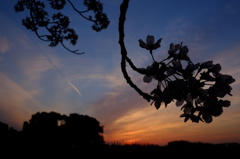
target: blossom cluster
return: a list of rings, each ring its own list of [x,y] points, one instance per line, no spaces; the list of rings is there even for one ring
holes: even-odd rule
[[[231,104],[231,101],[222,99],[227,95],[233,96],[231,93],[232,87],[229,85],[236,81],[231,75],[225,74],[220,73],[221,69],[221,64],[214,64],[213,61],[207,61],[199,63],[194,64],[188,56],[189,50],[187,46],[183,46],[183,44],[175,44],[171,43],[169,48],[167,57],[159,62],[155,60],[152,51],[157,49],[161,46],[160,44],[162,39],[159,39],[156,43],[154,40],[154,36],[148,35],[145,42],[140,39],[139,42],[139,46],[149,51],[152,57],[153,61],[151,65],[146,68],[141,69],[141,73],[144,74],[143,81],[149,83],[154,80],[158,81],[157,82],[157,87],[149,94],[153,97],[152,99],[152,103],[158,110],[163,103],[166,106],[172,102],[175,102],[176,106],[181,108],[183,114],[179,116],[184,118],[185,123],[189,118],[192,122],[196,122],[203,121],[201,122],[211,123],[214,117],[220,116],[223,112],[223,107],[229,107]]]

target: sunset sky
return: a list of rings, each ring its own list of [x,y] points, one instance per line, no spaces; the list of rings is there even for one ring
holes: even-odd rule
[[[201,122],[200,123],[184,122],[180,116],[183,112],[173,103],[166,108],[163,106],[158,110],[140,96],[128,85],[123,77],[120,67],[121,56],[118,41],[118,22],[121,0],[102,0],[104,7],[104,12],[108,14],[110,22],[109,28],[97,33],[91,29],[91,23],[85,20],[71,10],[65,10],[71,19],[71,26],[80,35],[77,45],[69,48],[85,51],[84,55],[76,55],[68,52],[60,46],[50,48],[47,43],[39,40],[34,33],[26,29],[22,24],[21,20],[27,12],[17,13],[13,10],[17,0],[0,0],[0,121],[6,123],[18,130],[22,130],[23,122],[29,120],[34,113],[44,111],[48,112],[53,111],[63,114],[77,113],[91,116],[97,119],[104,128],[104,139],[109,142],[140,143],[149,143],[163,145],[175,140],[186,140],[196,142],[222,143],[227,142],[240,142],[240,19],[240,0],[234,0],[139,0],[130,0],[125,27],[125,41],[129,56],[137,67],[146,67],[151,64],[152,59],[148,52],[138,46],[138,39],[145,39],[147,35],[154,35],[156,39],[163,38],[160,49],[154,52],[156,60],[166,58],[170,43],[182,43],[188,46],[190,57],[194,63],[212,60],[214,64],[220,63],[222,67],[221,73],[232,75],[236,80],[232,85],[232,96],[225,97],[232,102],[230,107],[224,108],[221,116],[213,118],[213,122],[209,124]],[[151,92],[149,85],[143,82],[143,76],[139,75],[128,69],[133,78],[144,91]],[[73,0],[75,5],[79,0]]]

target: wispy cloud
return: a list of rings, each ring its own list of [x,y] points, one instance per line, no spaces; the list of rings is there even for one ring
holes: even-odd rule
[[[9,98],[4,97],[0,98],[3,106],[4,111],[7,115],[10,110],[12,115],[7,118],[1,116],[1,120],[6,119],[11,126],[14,121],[14,127],[21,128],[23,120],[29,120],[32,114],[39,110],[46,111],[53,110],[62,113],[71,113],[75,111],[75,106],[78,100],[73,98],[69,92],[71,91],[75,93],[75,90],[80,96],[81,93],[77,86],[70,81],[75,80],[65,76],[63,70],[62,62],[59,58],[58,53],[55,54],[54,49],[44,45],[37,39],[33,40],[22,30],[15,25],[9,20],[5,21],[6,27],[6,35],[14,37],[11,41],[11,46],[13,46],[10,51],[6,61],[0,71],[2,75],[7,77],[5,81],[0,84],[6,83],[7,88],[1,85],[0,88],[6,92],[9,92]],[[9,100],[10,96],[13,99],[19,98],[19,100]],[[29,107],[33,107],[33,109],[27,111]],[[18,114],[23,116],[18,118],[17,112]],[[2,90],[2,96],[5,94]],[[26,111],[26,115],[24,116],[24,111]],[[8,35],[9,28],[11,30]],[[7,75],[3,73],[7,71]],[[27,100],[26,97],[30,97]],[[18,109],[14,108],[18,107]]]
[[[82,56],[72,56],[67,54],[63,54],[59,48],[48,48],[46,43],[42,44],[36,37],[31,39],[29,35],[35,34],[25,34],[15,22],[8,17],[2,18],[5,24],[1,25],[3,35],[0,39],[0,54],[9,51],[8,64],[4,63],[7,68],[1,68],[0,77],[0,118],[17,128],[21,127],[23,121],[29,120],[31,115],[37,111],[42,110],[46,111],[53,110],[64,114],[76,112],[83,114],[87,114],[98,119],[104,127],[104,136],[107,141],[144,142],[149,142],[163,144],[171,140],[175,140],[184,139],[194,141],[223,141],[230,136],[232,137],[239,138],[240,130],[235,126],[240,124],[239,117],[240,117],[239,102],[240,95],[239,86],[239,71],[238,67],[239,63],[239,43],[234,46],[227,45],[230,47],[215,56],[211,55],[213,50],[209,50],[211,43],[215,40],[213,45],[218,49],[216,45],[218,39],[227,41],[232,38],[224,38],[222,34],[216,36],[217,31],[223,29],[221,24],[224,20],[215,17],[211,15],[213,26],[209,26],[210,18],[202,17],[198,22],[189,20],[187,16],[168,18],[163,24],[160,16],[160,22],[156,24],[156,18],[149,13],[150,18],[143,24],[141,19],[138,23],[132,21],[126,24],[126,45],[128,50],[129,56],[138,67],[146,67],[151,59],[148,52],[138,47],[138,38],[145,38],[148,33],[164,34],[162,46],[159,51],[154,52],[157,58],[166,57],[167,52],[170,42],[178,43],[183,41],[190,49],[191,56],[198,60],[203,60],[210,57],[215,62],[219,62],[223,67],[223,71],[234,76],[237,79],[233,86],[234,96],[229,98],[232,102],[232,106],[225,109],[223,115],[214,119],[214,122],[210,124],[202,123],[197,124],[189,122],[186,123],[178,116],[183,112],[173,104],[169,105],[166,109],[163,105],[158,111],[144,99],[134,90],[127,84],[120,69],[120,54],[116,29],[111,26],[117,27],[117,22],[110,26],[111,31],[91,35],[82,30],[87,37],[82,39],[80,43],[80,48],[89,52]],[[131,79],[137,83],[140,88],[149,93],[155,85],[151,86],[142,82],[142,75],[138,76],[130,70]],[[142,9],[139,9],[139,15],[142,13]],[[166,29],[162,31],[164,25]],[[227,11],[231,11],[230,7]],[[153,26],[151,22],[155,22]],[[226,32],[225,35],[230,33]]]
[[[240,53],[239,55],[240,49],[240,41],[231,45],[230,47],[223,50],[214,56],[213,59],[214,63],[218,63],[221,64],[222,70],[220,71],[224,74],[228,74],[234,77],[236,81],[230,85],[233,87],[233,94],[240,94],[240,70],[239,65]]]
[[[235,94],[233,97],[227,97],[232,103],[231,107],[225,108],[223,114],[219,117],[213,118],[214,122],[210,124],[202,123],[197,124],[190,121],[184,123],[182,118],[178,117],[183,113],[178,106],[177,108],[174,104],[169,105],[166,109],[163,105],[158,111],[141,97],[129,86],[127,84],[120,71],[112,71],[111,77],[101,76],[100,77],[108,81],[108,85],[113,86],[115,85],[114,89],[107,93],[100,99],[92,103],[92,106],[88,113],[98,118],[104,126],[105,133],[105,139],[109,141],[140,142],[150,142],[164,144],[172,140],[176,140],[183,139],[191,141],[199,141],[212,142],[227,141],[227,134],[231,135],[236,137],[240,130],[240,129],[236,129],[234,125],[240,124],[236,119],[240,117],[240,111],[238,107],[240,91],[238,88],[239,82],[239,77],[238,59],[239,45],[234,45],[228,49],[224,50],[212,59],[207,60],[214,60],[214,64],[220,62],[223,68],[223,72],[232,75],[236,78],[236,83],[234,83],[233,87]],[[149,93],[149,87],[142,83],[142,76],[133,76],[133,78],[140,88],[141,88]],[[206,132],[206,129],[214,131],[214,129],[219,130],[217,134]],[[114,85],[114,79],[121,79],[118,84]],[[228,127],[227,131],[222,130],[223,126]],[[192,133],[196,135],[188,135]],[[159,138],[155,139],[157,135]],[[117,70],[117,65],[115,69]]]
[[[1,37],[0,35],[0,53],[4,53],[8,51],[9,51],[10,47],[10,45],[9,40],[5,37]]]
[[[43,105],[37,100],[27,91],[25,90],[20,86],[5,75],[1,73],[0,74],[0,106],[1,104],[0,111],[1,121],[7,123],[17,129],[21,130],[23,122],[29,120],[32,114],[39,110],[41,110],[45,109],[45,106]]]
[[[52,70],[54,69],[52,65],[47,61],[45,57],[44,57],[39,53],[40,54],[36,54],[33,56],[24,56],[22,59],[18,58],[18,62],[22,72],[29,78],[29,81],[35,81],[41,79],[43,77],[44,73],[50,70]]]
[[[237,73],[234,71],[239,70],[240,70],[238,67],[239,65],[240,53],[239,55],[240,49],[240,41],[236,41],[238,42],[233,43],[228,47],[223,50],[222,50],[213,57],[214,62],[219,63],[223,66],[222,70],[231,73]]]

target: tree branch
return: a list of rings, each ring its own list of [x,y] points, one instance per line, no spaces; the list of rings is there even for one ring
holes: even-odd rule
[[[68,0],[69,4],[72,6],[73,10],[77,12],[78,14],[79,12],[79,15],[85,19],[90,21],[94,22],[97,20],[93,20],[89,18],[88,18],[81,13],[89,12],[88,11],[90,10],[82,11],[82,12],[78,10],[70,0]]]
[[[80,50],[71,50],[67,47],[65,46],[63,42],[61,42],[62,46],[68,51],[74,54],[80,55],[85,53],[83,52],[77,52]]]
[[[151,99],[155,99],[155,98],[148,94],[144,92],[139,88],[135,85],[129,76],[126,69],[126,60],[130,65],[130,66],[136,70],[140,70],[136,68],[132,62],[127,56],[127,51],[124,42],[124,36],[125,38],[124,30],[124,25],[126,18],[126,13],[128,8],[129,0],[123,0],[123,1],[120,7],[119,27],[118,29],[119,33],[119,43],[121,50],[121,57],[122,55],[121,64],[121,69],[124,77],[129,85],[133,88],[145,99],[146,99],[149,103]]]

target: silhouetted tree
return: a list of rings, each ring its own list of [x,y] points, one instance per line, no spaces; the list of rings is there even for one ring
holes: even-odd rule
[[[23,133],[27,138],[30,143],[36,145],[40,145],[44,147],[69,147],[84,146],[91,145],[89,146],[97,145],[101,145],[105,142],[102,135],[103,131],[103,126],[100,126],[100,123],[94,118],[90,117],[86,115],[80,115],[76,113],[70,114],[69,116],[60,114],[55,112],[38,112],[33,115],[29,122],[25,121],[23,127]]]
[[[17,130],[12,127],[9,127],[8,124],[4,123],[0,121],[0,155],[6,151],[8,151],[14,149],[18,147],[20,143],[20,134]]]
[[[71,142],[74,145],[78,145],[79,143],[83,143],[89,145],[102,145],[104,142],[103,137],[99,134],[102,133],[103,133],[103,126],[100,126],[100,123],[94,118],[90,117],[86,115],[81,115],[74,113],[75,114],[70,114],[70,116],[66,118],[65,119],[64,123],[60,126],[66,133],[68,137],[67,136],[67,140]]]
[[[222,99],[227,95],[232,95],[231,93],[232,87],[229,85],[236,81],[231,75],[223,74],[221,72],[221,65],[213,63],[213,61],[207,61],[199,63],[193,63],[188,55],[190,50],[183,43],[175,44],[171,43],[165,59],[158,61],[154,58],[153,51],[160,48],[162,37],[155,42],[155,38],[151,35],[147,35],[145,43],[142,39],[138,39],[140,47],[147,50],[151,56],[153,61],[150,65],[145,68],[137,68],[127,54],[127,50],[125,46],[124,37],[124,25],[126,17],[126,13],[128,8],[129,0],[123,0],[123,1],[120,7],[120,14],[118,27],[119,35],[119,43],[121,50],[121,69],[126,82],[144,98],[158,109],[163,103],[167,108],[167,105],[173,102],[176,102],[176,106],[180,106],[184,113],[179,117],[184,117],[185,122],[189,120],[197,123],[200,121],[211,123],[214,117],[220,116],[223,112],[223,107],[230,107],[231,101]],[[68,17],[61,13],[57,13],[50,17],[48,12],[45,9],[45,3],[40,1],[32,0],[19,0],[15,7],[15,11],[24,11],[24,9],[30,10],[30,17],[27,17],[22,21],[24,26],[28,29],[34,31],[41,40],[50,42],[50,46],[55,46],[60,43],[66,48],[62,40],[70,40],[71,44],[75,45],[78,37],[73,29],[68,28],[70,22]],[[84,18],[94,22],[93,29],[97,31],[107,28],[109,22],[106,14],[102,12],[103,8],[99,0],[84,0],[83,4],[87,7],[87,11],[78,11],[70,0],[47,0],[53,10],[59,10],[63,9],[67,1],[72,7],[72,8]],[[126,67],[127,63],[131,68],[131,69],[143,76],[143,82],[149,83],[154,80],[157,82],[156,88],[149,93],[142,90],[131,80]],[[82,15],[89,11],[93,11],[95,14],[95,19]],[[44,28],[51,34],[47,35],[39,35],[39,28]],[[66,49],[76,54],[76,51]],[[186,67],[182,67],[184,63],[186,63]]]
[[[9,127],[6,123],[0,122],[0,133],[1,135],[7,133],[9,131]]]
[[[99,138],[93,142],[93,140],[97,133],[90,133],[93,132],[102,132],[103,128],[96,119],[85,115],[79,115],[75,113],[71,114],[68,116],[53,112],[45,113],[47,112],[38,112],[32,116],[33,120],[25,122],[23,132],[17,131],[13,128],[2,122],[0,122],[0,157],[5,158],[42,158],[61,158],[65,157],[70,158],[110,158],[108,159],[117,158],[153,158],[160,154],[163,157],[176,157],[176,153],[180,157],[191,157],[195,156],[202,157],[210,156],[219,157],[226,156],[235,158],[239,153],[240,147],[240,143],[230,143],[214,144],[198,142],[191,142],[183,140],[169,142],[166,146],[153,145],[149,144],[144,145],[134,144],[130,145],[114,144],[108,144],[101,146],[93,146],[95,143],[99,144],[98,140],[103,141]],[[83,135],[92,136],[91,140],[85,141],[76,139],[73,137],[79,137],[79,133]],[[56,134],[51,134],[54,136],[47,134],[51,137],[47,140],[41,136],[43,136],[42,132],[50,132],[49,130],[56,131]],[[52,144],[53,140],[49,140],[54,137],[60,141],[58,143]],[[85,145],[79,145],[78,141],[85,142]],[[37,141],[35,139],[40,137],[42,139]],[[30,121],[33,123],[31,126]],[[49,121],[52,124],[48,124]],[[55,129],[57,126],[59,129]]]

